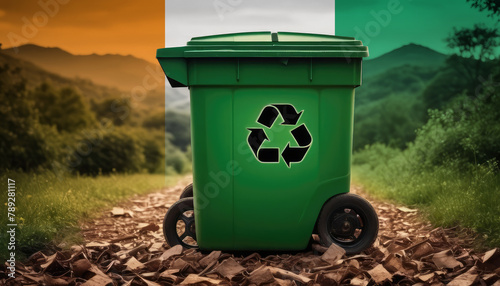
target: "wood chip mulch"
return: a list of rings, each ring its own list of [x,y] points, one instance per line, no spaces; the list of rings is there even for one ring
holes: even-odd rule
[[[370,199],[379,216],[380,224],[379,236],[374,245],[362,253],[354,256],[346,256],[342,248],[333,245],[328,249],[314,243],[311,249],[296,253],[253,253],[241,254],[216,251],[205,253],[195,250],[183,250],[181,246],[168,247],[162,233],[162,220],[169,206],[176,201],[183,187],[189,182],[190,178],[185,178],[177,186],[148,195],[134,197],[130,201],[105,212],[100,218],[82,225],[82,230],[86,243],[82,245],[75,245],[51,254],[37,252],[22,264],[18,262],[15,279],[7,279],[6,265],[0,266],[0,285],[146,285],[150,286],[165,285],[446,285],[500,285],[500,249],[492,249],[483,253],[476,252],[470,246],[474,238],[472,233],[464,235],[463,230],[434,228],[422,218],[417,210]],[[353,186],[352,191],[366,197],[359,188]]]

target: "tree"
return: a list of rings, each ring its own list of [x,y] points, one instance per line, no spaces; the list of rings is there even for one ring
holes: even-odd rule
[[[467,2],[471,2],[471,7],[476,8],[480,11],[489,11],[488,17],[496,17],[500,16],[500,0],[467,0]]]
[[[492,82],[484,83],[484,88],[478,91],[478,96],[474,98],[463,96],[454,98],[447,110],[430,110],[430,119],[417,133],[417,137],[412,148],[420,158],[419,161],[428,166],[447,164],[451,160],[459,163],[464,167],[496,161],[500,159],[500,118],[500,91],[497,83]]]
[[[190,118],[189,114],[184,113],[172,110],[167,110],[165,113],[161,112],[154,115],[144,121],[143,127],[150,129],[159,129],[164,130],[172,135],[171,142],[176,146],[181,148],[184,152],[191,143],[190,124]]]
[[[12,69],[7,65],[2,65],[0,69],[0,144],[0,169],[21,169],[25,171],[32,170],[49,163],[54,157],[57,149],[53,144],[57,136],[57,132],[52,128],[39,124],[38,119],[38,114],[30,95],[26,87],[25,81],[20,75],[20,69]]]
[[[497,29],[493,27],[487,27],[481,24],[477,24],[472,28],[454,28],[452,33],[446,40],[448,47],[456,50],[457,54],[447,59],[447,65],[456,71],[462,80],[461,85],[468,95],[474,95],[473,91],[481,84],[481,79],[487,78],[487,75],[491,73],[492,63],[496,57],[496,50],[500,42],[500,35]]]
[[[464,58],[471,58],[477,61],[482,62],[486,60],[491,60],[495,58],[495,50],[499,44],[499,39],[500,35],[496,28],[489,28],[484,25],[476,24],[473,29],[465,28],[460,29],[454,28],[451,36],[446,39],[448,46],[453,49],[457,49],[460,56]]]
[[[447,62],[449,67],[454,68],[464,80],[464,86],[468,95],[473,95],[472,91],[476,89],[481,84],[480,80],[487,77],[486,75],[491,73],[486,63],[493,61],[497,58],[496,52],[500,43],[500,34],[497,27],[488,27],[483,24],[477,24],[472,28],[454,28],[452,33],[446,40],[448,47],[457,50],[457,56],[450,57]],[[494,18],[500,16],[500,0],[467,0],[472,6],[480,11],[489,11],[488,16]]]
[[[128,99],[111,98],[101,101],[92,101],[92,110],[96,115],[99,120],[108,119],[112,121],[115,126],[121,126],[130,122],[132,107]]]
[[[76,150],[74,156],[75,162],[75,170],[83,174],[97,175],[100,174],[108,174],[114,172],[122,173],[127,172],[136,172],[141,170],[144,165],[145,160],[142,147],[139,138],[123,129],[117,129],[112,131],[107,132],[102,135],[102,140],[90,147],[88,154],[79,154]],[[79,141],[84,143],[86,138],[82,137]]]
[[[70,132],[82,129],[91,126],[95,124],[95,118],[87,105],[81,95],[71,88],[64,88],[60,90],[55,90],[49,83],[43,83],[33,91],[32,97],[35,103],[35,107],[38,111],[40,123],[56,127],[59,132],[63,131]]]

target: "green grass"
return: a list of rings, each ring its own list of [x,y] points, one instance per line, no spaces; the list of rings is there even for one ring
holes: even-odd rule
[[[2,196],[2,213],[0,223],[1,234],[0,239],[0,256],[3,261],[8,255],[7,245],[8,239],[6,235],[7,225],[7,206],[3,204],[7,202],[7,178],[14,179],[16,183],[16,221],[18,225],[16,236],[16,251],[17,259],[21,259],[52,244],[57,244],[63,241],[74,243],[80,241],[78,221],[98,216],[101,209],[108,207],[134,194],[144,194],[163,187],[175,184],[179,178],[178,176],[167,176],[156,174],[141,174],[100,176],[96,177],[68,176],[60,180],[50,172],[43,172],[39,174],[14,172],[9,174],[1,174],[0,179],[3,187]]]
[[[482,247],[489,247],[500,246],[500,175],[497,165],[481,165],[465,170],[458,168],[458,164],[451,163],[422,170],[410,159],[414,158],[403,151],[384,149],[379,146],[354,154],[353,180],[363,186],[366,191],[377,197],[390,200],[421,209],[426,216],[434,225],[447,227],[460,226],[472,229],[481,235],[486,243]]]

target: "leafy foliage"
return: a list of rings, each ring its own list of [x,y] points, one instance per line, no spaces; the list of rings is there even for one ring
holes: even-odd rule
[[[391,147],[400,148],[404,148],[408,142],[411,142],[415,137],[415,130],[423,124],[423,110],[418,98],[405,95],[393,95],[376,102],[357,108],[355,118],[353,146],[354,150],[359,150],[366,146],[375,142],[384,143]]]
[[[459,160],[466,164],[483,164],[491,160],[500,160],[500,154],[500,113],[500,92],[490,94],[485,92],[475,99],[463,96],[455,99],[452,104],[453,108],[443,111],[434,110],[430,111],[430,120],[418,132],[417,139],[412,147],[418,152],[417,155],[428,165],[439,165],[448,160]],[[485,90],[492,90],[492,85]]]
[[[477,24],[472,29],[468,28],[459,28],[461,29],[454,28],[452,33],[446,40],[449,48],[457,49],[460,56],[464,58],[472,58],[479,61],[484,61],[488,59],[495,59],[495,50],[499,43],[499,38],[500,36],[496,28],[483,26],[485,25]]]
[[[458,224],[475,230],[483,235],[491,246],[500,246],[500,210],[498,206],[500,202],[500,177],[498,173],[498,165],[492,163],[476,166],[465,171],[458,161],[449,161],[444,165],[422,168],[419,163],[409,150],[392,149],[383,145],[374,145],[354,155],[353,180],[361,182],[365,189],[378,197],[395,201],[422,209],[430,221],[437,225],[448,227],[453,227]]]
[[[415,129],[421,126],[425,122],[426,116],[426,110],[419,95],[433,78],[437,72],[433,69],[405,65],[386,72],[372,78],[366,79],[362,87],[356,90],[356,98],[353,143],[354,150],[360,150],[365,146],[377,142],[384,143],[397,148],[404,148],[408,142],[412,141],[415,137]]]
[[[480,10],[478,11],[487,11],[489,12],[488,16],[493,17],[499,17],[500,15],[500,0],[467,0],[467,2],[471,2],[471,6]]]
[[[144,121],[143,127],[150,129],[164,130],[171,135],[176,135],[171,138],[171,142],[176,146],[185,151],[190,144],[191,140],[190,125],[190,118],[189,114],[173,110],[168,110],[164,113],[162,112],[154,115]]]
[[[48,162],[55,156],[55,147],[53,144],[57,136],[57,132],[48,126],[42,126],[38,121],[39,114],[34,103],[30,98],[25,83],[19,76],[19,70],[11,69],[8,65],[0,66],[0,102],[3,102],[0,106],[0,137],[1,139],[0,144],[0,169],[18,169],[27,170],[35,168]]]
[[[96,115],[99,120],[111,120],[115,126],[122,126],[130,122],[132,108],[129,100],[126,99],[111,98],[100,101],[92,100],[91,104],[92,106],[92,110]]]
[[[424,90],[422,96],[424,108],[430,108],[428,121],[417,131],[415,139],[404,150],[394,149],[384,144],[376,143],[356,153],[353,157],[353,170],[355,179],[363,182],[367,189],[379,196],[419,207],[425,211],[431,221],[439,225],[452,226],[459,224],[473,229],[482,234],[488,243],[493,246],[500,246],[500,167],[500,77],[499,62],[496,53],[500,39],[500,35],[496,27],[486,27],[482,25],[476,25],[472,28],[454,29],[451,35],[446,40],[449,46],[457,51],[456,55],[449,57],[446,64]],[[474,8],[489,11],[491,17],[500,16],[500,2],[496,0],[468,0]]]
[[[38,110],[39,122],[44,125],[55,126],[59,132],[71,132],[85,128],[90,127],[95,125],[95,119],[94,115],[90,110],[88,106],[84,101],[81,95],[77,93],[74,89],[68,88],[64,88],[58,91],[47,83],[43,83],[30,94],[34,103],[35,108]]]
[[[397,148],[402,148],[415,139],[415,130],[420,127],[429,119],[427,113],[427,109],[442,109],[447,108],[460,96],[478,97],[480,89],[490,80],[492,75],[498,73],[498,62],[495,58],[495,52],[500,40],[500,36],[495,28],[477,25],[472,29],[464,28],[455,30],[447,40],[450,47],[456,48],[458,54],[448,57],[444,66],[436,69],[405,65],[388,70],[376,76],[366,78],[362,87],[356,90],[355,122],[353,140],[353,150],[360,150],[365,146],[378,142]]]
[[[165,155],[162,144],[164,140],[147,139],[142,142],[143,145],[145,162],[144,166],[146,170],[150,173],[164,173],[164,169],[162,163]]]
[[[416,139],[404,150],[395,149],[379,143],[366,147],[353,156],[355,178],[360,181],[371,191],[382,197],[421,207],[427,212],[431,221],[442,225],[451,226],[459,223],[464,226],[472,228],[483,234],[491,245],[500,245],[500,225],[498,220],[500,213],[498,206],[500,202],[500,170],[498,166],[500,159],[500,86],[500,78],[498,73],[480,87],[476,98],[464,95],[453,98],[445,110],[429,110],[429,121],[417,131]]]
[[[108,174],[113,172],[117,172],[121,173],[126,172],[138,172],[145,161],[143,150],[137,138],[122,129],[117,129],[112,131],[102,134],[102,139],[97,144],[91,145],[90,144],[85,147],[88,151],[83,154],[74,153],[75,158],[80,162],[75,165],[75,170],[81,173],[94,175],[101,174]],[[83,137],[81,142],[85,142]]]
[[[0,69],[0,99],[3,103],[0,107],[0,135],[3,139],[0,143],[0,169],[20,169],[26,171],[32,171],[44,168],[50,168],[57,174],[68,172],[93,175],[117,172],[165,172],[166,164],[170,173],[190,171],[190,161],[179,148],[187,149],[190,143],[189,115],[170,111],[169,129],[176,135],[166,134],[164,117],[151,118],[148,114],[143,115],[145,119],[137,116],[128,100],[114,99],[93,100],[91,110],[82,95],[72,88],[56,88],[51,83],[45,82],[31,89],[27,88],[26,82],[23,78],[23,70],[3,65]],[[135,122],[144,120],[149,129],[133,126],[131,116]],[[165,143],[170,157],[165,160]]]

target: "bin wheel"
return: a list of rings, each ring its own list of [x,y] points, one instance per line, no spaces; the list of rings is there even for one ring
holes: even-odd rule
[[[191,183],[185,187],[182,192],[180,196],[180,199],[191,197],[193,197],[193,184]]]
[[[320,238],[322,244],[328,247],[333,243],[337,244],[346,250],[346,254],[355,254],[360,252],[369,247],[375,240],[378,233],[379,224],[377,215],[374,209],[368,201],[357,195],[347,193],[335,196],[325,203],[319,217],[317,225]]]
[[[198,248],[196,240],[195,223],[193,202],[193,198],[184,198],[179,200],[168,209],[163,222],[163,232],[166,240],[170,247],[180,244],[185,248]]]

